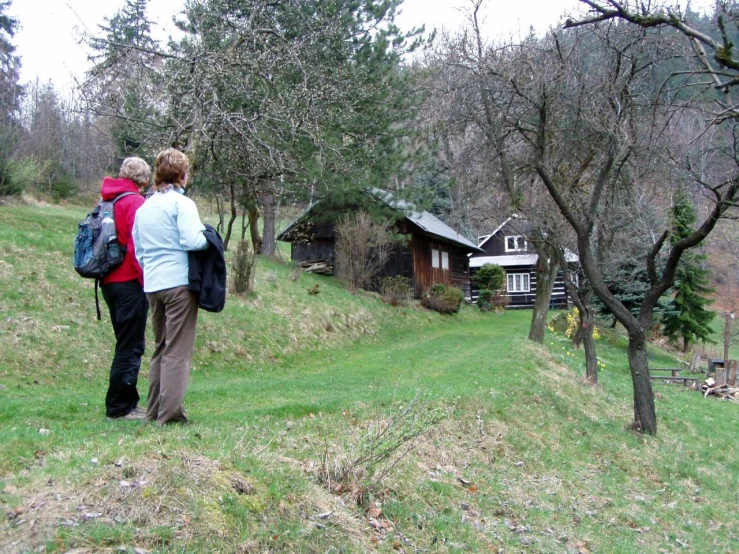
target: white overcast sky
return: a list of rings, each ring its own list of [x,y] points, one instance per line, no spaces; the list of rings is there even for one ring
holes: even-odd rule
[[[25,83],[38,79],[43,83],[51,80],[58,89],[65,90],[72,86],[74,76],[81,77],[87,66],[87,50],[79,43],[84,31],[97,33],[99,24],[123,6],[125,0],[12,0],[8,14],[19,20],[20,28],[13,41],[22,62],[21,80]],[[582,5],[576,0],[487,0],[484,12],[487,31],[492,37],[525,34],[532,25],[539,33],[557,23],[564,12],[573,12]],[[427,29],[435,28],[458,29],[465,21],[463,9],[470,4],[468,0],[405,0],[401,8],[402,12],[395,22],[404,29],[425,25]],[[165,39],[175,30],[171,18],[180,11],[186,0],[150,0],[148,13],[157,28],[153,29],[154,38]]]

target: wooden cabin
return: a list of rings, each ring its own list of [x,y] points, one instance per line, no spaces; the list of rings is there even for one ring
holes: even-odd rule
[[[490,234],[479,237],[478,245],[484,252],[470,255],[470,265],[471,277],[483,265],[489,263],[501,266],[506,271],[506,295],[511,299],[508,308],[531,308],[535,302],[537,280],[536,267],[538,256],[528,240],[526,223],[515,215],[510,217]],[[549,308],[567,308],[570,300],[565,288],[563,275],[561,269],[555,280]],[[474,281],[471,285],[471,299],[476,301],[480,291]],[[574,253],[567,252],[567,262],[577,262],[578,258]]]
[[[435,284],[443,284],[456,287],[462,290],[469,300],[471,293],[469,262],[469,254],[483,252],[474,243],[428,212],[415,210],[413,206],[405,202],[394,200],[389,194],[382,191],[374,190],[366,193],[372,202],[381,202],[397,214],[397,221],[392,230],[403,238],[394,246],[387,262],[372,287],[377,292],[384,277],[399,275],[407,277],[412,285],[415,297],[419,298],[424,290]],[[356,206],[346,206],[346,211],[337,210],[335,205],[329,210],[323,210],[321,200],[312,206],[278,235],[277,239],[291,243],[291,259],[296,263],[325,261],[332,265],[336,263],[335,246],[335,226],[340,217],[345,213],[356,210]]]

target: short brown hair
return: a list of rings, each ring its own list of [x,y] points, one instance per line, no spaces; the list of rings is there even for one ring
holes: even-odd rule
[[[148,183],[151,171],[150,166],[143,159],[136,157],[131,157],[124,159],[119,172],[119,178],[132,181],[139,186],[142,186]]]
[[[174,148],[168,148],[156,155],[155,166],[155,187],[161,188],[161,185],[170,184],[176,184],[183,181],[187,173],[189,166],[189,161],[186,155],[182,152]]]

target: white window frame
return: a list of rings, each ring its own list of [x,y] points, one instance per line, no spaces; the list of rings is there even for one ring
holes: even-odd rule
[[[523,251],[527,251],[527,246],[525,237],[521,235],[510,235],[505,237],[504,244],[506,252]],[[509,247],[509,239],[513,239],[514,248]]]
[[[521,293],[530,292],[530,273],[507,273],[507,293]]]
[[[431,248],[432,266],[433,269],[438,269],[443,271],[447,271],[450,269],[449,264],[449,252],[440,248]]]

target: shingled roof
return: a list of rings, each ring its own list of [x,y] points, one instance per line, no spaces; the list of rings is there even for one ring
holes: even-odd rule
[[[417,211],[414,205],[402,200],[396,200],[389,192],[378,189],[372,189],[364,192],[393,208],[402,212],[407,219],[427,234],[463,246],[470,251],[483,252],[481,248],[427,211]],[[314,209],[320,200],[312,205],[278,235],[278,240],[284,240],[292,229],[296,227],[305,216]]]

